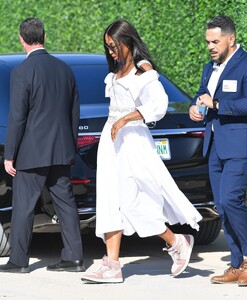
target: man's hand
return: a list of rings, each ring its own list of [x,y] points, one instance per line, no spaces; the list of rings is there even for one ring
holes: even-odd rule
[[[207,94],[204,94],[199,97],[198,98],[196,102],[197,105],[204,105],[210,108],[213,108],[213,103],[212,99],[213,101],[212,97]]]
[[[14,177],[16,174],[16,170],[13,166],[14,161],[13,160],[9,160],[5,159],[4,163],[5,169],[5,171],[9,174]]]
[[[189,110],[189,115],[192,120],[198,122],[203,120],[204,118],[204,116],[200,113],[198,111],[196,107],[196,105],[192,105]]]

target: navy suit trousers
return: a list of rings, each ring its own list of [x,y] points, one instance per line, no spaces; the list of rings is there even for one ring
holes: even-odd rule
[[[221,160],[217,154],[214,141],[213,142],[210,150],[209,161],[209,174],[216,207],[220,215],[224,232],[231,252],[231,267],[238,268],[243,261],[243,256],[247,256],[247,208],[245,200],[247,184],[247,159],[234,159]]]

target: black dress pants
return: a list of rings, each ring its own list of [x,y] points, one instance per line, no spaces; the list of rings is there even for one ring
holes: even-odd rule
[[[69,178],[70,170],[70,166],[64,165],[53,166],[18,171],[13,180],[13,207],[10,231],[10,244],[11,248],[9,261],[20,266],[27,266],[29,262],[29,247],[32,236],[32,229],[36,204],[45,184],[52,197],[54,208],[59,221],[64,248],[61,253],[61,259],[67,261],[78,260],[82,260],[83,255],[82,250],[82,245],[78,214],[75,199],[73,195],[71,183]]]

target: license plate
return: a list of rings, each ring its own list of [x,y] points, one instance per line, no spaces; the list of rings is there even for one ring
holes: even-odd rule
[[[171,159],[171,155],[169,141],[168,139],[163,139],[161,140],[154,140],[156,147],[157,154],[161,157],[162,160],[169,160]]]

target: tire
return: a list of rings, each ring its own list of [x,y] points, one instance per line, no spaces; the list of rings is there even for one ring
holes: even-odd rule
[[[200,227],[199,231],[194,233],[195,243],[199,245],[204,245],[209,244],[216,240],[220,232],[221,228],[221,223],[220,219],[216,219],[214,220],[202,222],[200,223]]]
[[[201,222],[199,223],[200,227],[199,231],[193,230],[190,226],[186,225],[177,225],[169,226],[174,233],[183,233],[192,234],[194,237],[196,246],[197,245],[206,245],[211,243],[216,240],[220,232],[221,228],[221,223],[220,219],[215,219],[213,220]]]
[[[9,256],[10,250],[10,245],[9,240],[10,234],[5,231],[1,223],[0,224],[0,257],[2,257]]]

